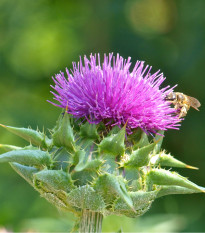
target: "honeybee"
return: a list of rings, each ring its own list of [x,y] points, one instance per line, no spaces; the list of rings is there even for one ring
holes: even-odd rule
[[[166,100],[172,103],[177,111],[179,112],[179,118],[185,117],[187,113],[190,107],[191,107],[199,111],[199,109],[198,109],[201,105],[199,101],[196,98],[188,96],[182,93],[178,92],[171,92],[165,97],[165,101]]]

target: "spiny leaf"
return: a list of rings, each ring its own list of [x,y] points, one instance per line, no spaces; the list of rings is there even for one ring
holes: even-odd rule
[[[11,167],[21,176],[29,183],[33,186],[33,175],[39,171],[37,168],[28,166],[25,166],[18,163],[12,162],[14,163],[10,163]]]
[[[96,126],[95,124],[91,124],[88,122],[84,123],[86,124],[81,125],[80,129],[80,133],[81,137],[83,137],[87,139],[92,139],[94,140],[99,138],[99,137]]]
[[[151,160],[153,165],[158,166],[158,165],[163,166],[177,167],[184,168],[194,169],[198,169],[198,168],[188,165],[176,159],[172,156],[169,154],[164,153],[166,152],[161,152],[161,153],[154,156]]]
[[[149,156],[150,152],[154,149],[155,145],[155,143],[153,143],[138,149],[132,152],[128,161],[125,161],[124,165],[122,166],[129,167],[127,166],[134,167],[141,167],[147,165],[148,165],[149,161]]]
[[[61,170],[44,170],[39,172],[34,175],[35,179],[35,180],[42,182],[42,186],[46,186],[48,190],[52,191],[50,192],[55,192],[59,190],[62,190],[66,192],[70,192],[70,190],[74,188],[74,185],[72,180],[69,174]]]
[[[202,189],[203,190],[205,191],[205,189],[201,187],[201,190],[197,190],[184,187],[173,185],[165,185],[161,186],[159,191],[157,195],[157,199],[158,198],[162,196],[174,194],[185,194],[200,193]]]
[[[126,188],[123,178],[118,176],[118,177],[114,175],[107,173],[104,174],[99,176],[95,182],[93,186],[95,190],[102,194],[102,195],[106,201],[107,205],[108,204],[114,200],[117,196],[115,195],[118,195],[127,203],[130,208],[133,208],[133,205],[132,200],[129,195]]]
[[[78,186],[82,186],[88,184],[90,184],[93,180],[93,179],[97,177],[98,175],[97,171],[95,169],[89,170],[91,169],[84,169],[80,171],[76,171],[74,170],[71,175],[72,175],[72,179],[75,180],[75,185]]]
[[[73,158],[73,164],[77,166],[75,166],[75,171],[80,171],[84,169],[86,165],[87,159],[86,154],[84,150],[79,150],[75,152]]]
[[[71,154],[67,152],[67,150],[63,147],[60,148],[55,152],[53,160],[54,160],[53,163],[53,167],[51,167],[55,170],[61,170],[61,169],[67,172],[69,168],[69,167],[71,164],[72,158]]]
[[[59,208],[60,209],[68,210],[67,209],[67,208],[66,204],[55,195],[56,194],[50,193],[41,193],[42,198],[43,197],[52,204]]]
[[[1,124],[0,125],[6,129],[12,133],[13,133],[21,137],[31,143],[37,146],[39,146],[43,148],[47,148],[50,147],[51,142],[50,140],[45,134],[38,131],[32,130],[34,129],[24,128],[20,128],[8,126]]]
[[[156,135],[154,139],[155,142],[157,142],[155,148],[154,149],[154,153],[159,153],[160,151],[164,136],[164,131],[163,130],[159,130]]]
[[[124,168],[124,175],[126,179],[126,180],[130,181],[127,183],[131,184],[133,181],[139,181],[141,177],[139,172],[136,168],[132,167],[128,167]]]
[[[73,206],[77,207],[81,209],[87,209],[95,211],[103,211],[105,208],[105,204],[102,197],[91,187],[89,185],[85,185],[77,188],[73,190],[68,194],[67,199],[68,203]]]
[[[134,212],[121,197],[116,200],[113,205],[113,211],[118,214],[123,214],[129,217],[136,217],[144,213],[150,208],[151,204],[154,200],[155,199],[158,192],[158,190],[154,191],[148,192],[141,191],[133,192],[129,192],[129,196],[131,197],[133,204],[134,208]]]
[[[104,162],[99,159],[92,159],[94,160],[87,161],[85,162],[87,163],[83,164],[80,166],[77,165],[75,168],[75,171],[78,172],[84,170],[93,170],[97,171],[99,168],[103,163]]]
[[[172,172],[162,169],[154,169],[150,171],[149,171],[146,176],[146,179],[148,187],[153,184],[160,185],[175,185],[180,186],[198,191],[205,192],[203,189],[187,179],[188,178],[183,177],[178,174],[174,172]]]
[[[110,156],[111,155],[107,155],[103,154],[102,156],[104,160],[102,168],[103,171],[113,174],[119,171],[116,169],[118,168],[118,164],[116,163],[115,158]]]
[[[137,150],[139,148],[149,145],[148,135],[143,131],[140,129],[139,129],[132,135],[131,136],[131,137],[134,142],[133,150]]]
[[[13,150],[15,151],[10,151],[0,155],[0,162],[16,162],[24,165],[41,167],[46,166],[44,165],[49,166],[51,163],[51,159],[49,154],[50,153],[39,150]]]
[[[99,149],[100,153],[104,153],[116,156],[119,155],[123,155],[125,150],[125,146],[124,141],[125,139],[126,125],[116,134],[113,134],[104,138],[99,145]]]
[[[86,165],[84,169],[93,170],[93,169],[97,170],[103,163],[103,161],[99,159],[92,159],[94,160],[87,161]]]
[[[63,146],[67,148],[69,152],[73,152],[75,150],[74,145],[75,147],[75,141],[73,133],[73,130],[70,123],[70,119],[68,114],[66,112],[63,117],[64,118],[60,118],[58,122],[58,127],[54,129],[53,138],[53,142],[57,147],[61,147]]]
[[[22,149],[22,147],[19,147],[11,145],[4,144],[0,144],[0,148],[1,148],[8,152],[9,151]]]

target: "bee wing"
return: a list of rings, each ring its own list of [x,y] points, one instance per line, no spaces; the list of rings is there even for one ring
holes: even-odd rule
[[[199,109],[198,109],[201,105],[199,101],[195,98],[193,97],[187,96],[187,97],[189,101],[190,106],[195,109],[199,111]]]

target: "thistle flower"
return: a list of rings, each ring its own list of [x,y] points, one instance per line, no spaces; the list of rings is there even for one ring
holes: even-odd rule
[[[176,173],[162,168],[163,166],[196,169],[176,159],[161,148],[164,130],[171,128],[176,129],[179,125],[179,119],[164,97],[174,89],[168,86],[160,90],[160,86],[165,79],[159,71],[151,75],[149,66],[144,67],[144,62],[137,62],[132,71],[129,71],[131,64],[129,57],[127,61],[118,55],[115,59],[111,53],[107,58],[106,54],[101,67],[99,55],[97,64],[96,56],[91,55],[90,60],[84,57],[84,66],[81,60],[78,64],[73,63],[73,69],[70,74],[67,69],[68,80],[62,72],[55,77],[54,81],[56,85],[53,87],[58,94],[53,93],[60,105],[54,104],[64,109],[57,122],[56,126],[48,134],[28,128],[19,128],[7,126],[0,124],[4,128],[28,141],[30,145],[22,148],[10,145],[0,145],[7,152],[0,155],[0,162],[9,162],[13,169],[27,181],[43,197],[60,209],[74,213],[78,218],[73,231],[86,232],[101,232],[103,216],[111,214],[122,215],[129,217],[138,217],[148,211],[155,199],[165,195],[176,194],[185,194],[205,192],[204,188],[197,185]],[[151,133],[156,132],[154,140],[148,137],[147,132]],[[79,125],[73,118],[84,118]],[[132,132],[125,137],[126,129]],[[113,127],[106,127],[108,123]],[[113,125],[125,125],[120,127]]]
[[[175,109],[171,108],[169,103],[164,100],[165,96],[174,89],[169,86],[159,89],[165,78],[159,70],[153,74],[150,73],[152,67],[148,66],[144,67],[144,62],[137,61],[132,71],[130,71],[131,61],[130,57],[126,60],[117,54],[116,59],[112,54],[104,55],[104,60],[101,66],[99,53],[98,57],[91,55],[89,60],[85,55],[84,60],[84,66],[81,59],[77,64],[73,62],[73,68],[70,73],[66,68],[68,80],[62,72],[54,77],[55,86],[51,86],[57,93],[53,93],[55,99],[59,104],[52,103],[62,108],[68,108],[68,112],[78,118],[86,117],[90,123],[98,123],[105,120],[112,125],[124,125],[126,122],[128,128],[140,128],[146,132],[151,132],[155,133],[157,130],[178,129],[179,124],[179,119],[176,115]]]

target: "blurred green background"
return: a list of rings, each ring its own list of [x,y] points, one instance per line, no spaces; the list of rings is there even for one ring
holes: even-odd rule
[[[137,60],[143,60],[153,66],[153,71],[160,69],[167,78],[164,85],[172,85],[179,84],[176,90],[195,97],[202,103],[200,111],[190,110],[179,131],[171,130],[167,132],[164,141],[164,148],[171,152],[177,158],[187,163],[200,168],[200,170],[177,170],[184,176],[200,185],[205,187],[205,146],[204,142],[205,130],[204,118],[205,114],[205,78],[204,74],[205,64],[205,0],[175,0],[92,0],[88,1],[78,0],[73,1],[53,0],[0,0],[0,123],[13,126],[22,127],[30,126],[35,129],[52,128],[61,110],[45,101],[52,98],[50,84],[52,84],[51,77],[66,67],[71,68],[72,61],[78,61],[80,55],[100,52],[101,54],[110,52],[119,53],[124,57],[132,56],[133,64]],[[73,223],[74,216],[60,213],[36,192],[6,164],[0,164],[0,228],[4,228],[14,231],[26,231],[31,230],[41,232],[58,231],[65,231],[70,229]],[[194,194],[192,195],[179,195],[163,197],[155,201],[150,211],[139,219],[131,219],[112,216],[106,218],[103,227],[104,231],[118,231],[121,226],[124,231],[159,232],[201,232],[205,230],[205,194]],[[26,142],[0,128],[0,143],[12,144],[24,146]]]

